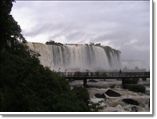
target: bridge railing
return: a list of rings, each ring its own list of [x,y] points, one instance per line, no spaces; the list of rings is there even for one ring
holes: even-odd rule
[[[150,72],[58,72],[59,75],[65,77],[150,77]]]

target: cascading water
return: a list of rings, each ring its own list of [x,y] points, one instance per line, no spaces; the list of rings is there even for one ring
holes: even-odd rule
[[[42,65],[49,67],[51,70],[58,71],[66,72],[68,71],[72,72],[81,71],[95,71],[93,72],[100,71],[108,71],[119,70],[121,66],[120,59],[120,51],[110,48],[112,47],[106,46],[101,46],[82,44],[74,44],[76,45],[68,44],[63,45],[59,44],[60,45],[55,44],[49,45],[38,43],[28,43],[29,48],[34,51],[40,54],[39,59]]]

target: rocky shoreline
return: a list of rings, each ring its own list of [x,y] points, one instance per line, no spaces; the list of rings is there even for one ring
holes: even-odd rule
[[[88,86],[87,88],[89,93],[90,99],[90,103],[95,104],[96,104],[99,112],[149,112],[150,110],[150,98],[149,93],[150,95],[149,86],[149,80],[146,81],[140,80],[139,83],[140,84],[144,85],[146,88],[146,92],[144,93],[138,92],[134,92],[127,89],[123,89],[122,86],[122,81],[113,79],[114,80],[109,79],[109,80],[106,79],[105,81],[96,79],[92,80],[89,79],[88,82]],[[70,82],[71,87],[78,86],[82,86],[84,82],[76,80],[78,81],[74,81]]]

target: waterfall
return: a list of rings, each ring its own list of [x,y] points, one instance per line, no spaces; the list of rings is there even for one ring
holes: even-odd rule
[[[119,70],[121,66],[120,59],[120,51],[110,48],[112,47],[106,46],[101,46],[82,44],[70,44],[58,45],[56,44],[48,45],[40,43],[29,43],[26,45],[28,45],[30,49],[40,54],[39,59],[41,64],[45,66],[50,68],[52,70],[57,71],[61,71],[65,72],[70,71],[68,72],[83,71],[95,71],[93,72],[100,71],[108,71]]]

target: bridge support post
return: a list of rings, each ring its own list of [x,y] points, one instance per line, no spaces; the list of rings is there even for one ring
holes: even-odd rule
[[[87,79],[83,79],[83,86],[86,87],[87,87]]]

